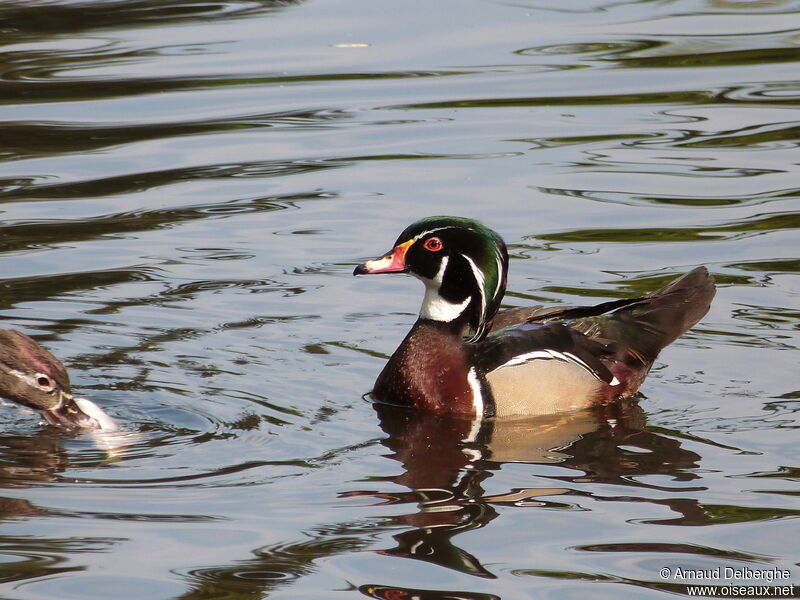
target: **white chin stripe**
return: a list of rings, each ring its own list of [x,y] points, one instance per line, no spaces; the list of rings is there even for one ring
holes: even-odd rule
[[[457,304],[451,303],[443,299],[439,294],[437,289],[427,287],[420,314],[421,318],[444,322],[450,322],[459,317],[470,303],[471,298],[467,298],[461,303]]]
[[[436,275],[433,279],[420,278],[425,283],[426,290],[422,305],[420,312],[420,317],[426,319],[443,322],[450,322],[460,316],[470,303],[471,298],[467,297],[462,303],[452,303],[444,299],[440,296],[439,291],[446,268],[449,261],[449,257],[445,256],[442,260],[440,268]]]
[[[542,349],[516,356],[497,368],[522,364],[535,359],[560,360],[574,364],[579,366],[592,374],[595,378],[600,379],[595,371],[586,363],[574,354],[567,352],[561,352],[549,349]],[[613,386],[621,383],[615,376],[608,384]]]

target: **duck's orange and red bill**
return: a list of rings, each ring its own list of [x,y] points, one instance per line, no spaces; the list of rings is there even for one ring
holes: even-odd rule
[[[408,271],[405,261],[405,256],[409,248],[414,240],[410,240],[396,246],[393,250],[382,257],[364,262],[355,268],[354,274],[372,274],[402,272]]]

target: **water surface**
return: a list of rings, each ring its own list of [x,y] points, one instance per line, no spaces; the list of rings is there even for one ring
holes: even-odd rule
[[[689,594],[676,569],[787,569],[799,583],[797,426],[800,265],[798,181],[800,3],[783,1],[573,2],[159,1],[5,1],[0,9],[0,326],[24,329],[65,361],[78,391],[105,407],[124,427],[120,436],[63,435],[13,406],[0,406],[0,595],[15,599],[408,598],[439,599],[660,597]],[[718,298],[701,324],[661,355],[638,400],[605,409],[522,422],[470,424],[378,409],[365,399],[379,370],[415,319],[422,287],[409,277],[352,278],[353,265],[386,250],[407,223],[432,213],[478,217],[504,236],[512,254],[507,305],[596,302],[646,292],[699,264],[706,264],[719,281]],[[471,427],[480,427],[475,443],[462,442]],[[742,578],[709,582],[717,586],[748,583]]]

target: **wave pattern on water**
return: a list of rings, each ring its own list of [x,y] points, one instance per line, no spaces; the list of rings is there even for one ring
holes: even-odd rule
[[[797,2],[489,1],[390,4],[361,1],[9,0],[0,4],[0,314],[3,327],[24,329],[67,363],[76,390],[106,408],[123,427],[119,434],[91,436],[54,431],[14,406],[0,405],[1,579],[10,598],[106,598],[112,585],[118,598],[258,598],[285,592],[295,597],[456,598],[584,597],[597,593],[687,594],[685,583],[658,577],[663,566],[784,568],[797,575],[795,543],[785,528],[798,517],[796,451],[798,346],[798,149]],[[506,237],[512,256],[507,304],[596,302],[646,293],[699,263],[708,265],[721,287],[708,317],[657,361],[639,400],[600,410],[508,423],[448,421],[370,405],[364,398],[383,364],[412,322],[421,289],[406,278],[356,282],[352,265],[389,247],[399,231],[418,216],[450,213],[478,217]]]

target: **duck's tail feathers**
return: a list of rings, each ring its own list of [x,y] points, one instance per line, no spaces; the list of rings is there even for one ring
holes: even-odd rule
[[[610,324],[616,331],[611,339],[638,352],[650,362],[654,360],[662,349],[680,337],[697,323],[708,311],[716,291],[714,277],[702,266],[694,269],[660,289],[643,297],[639,301],[620,308],[607,316]]]

